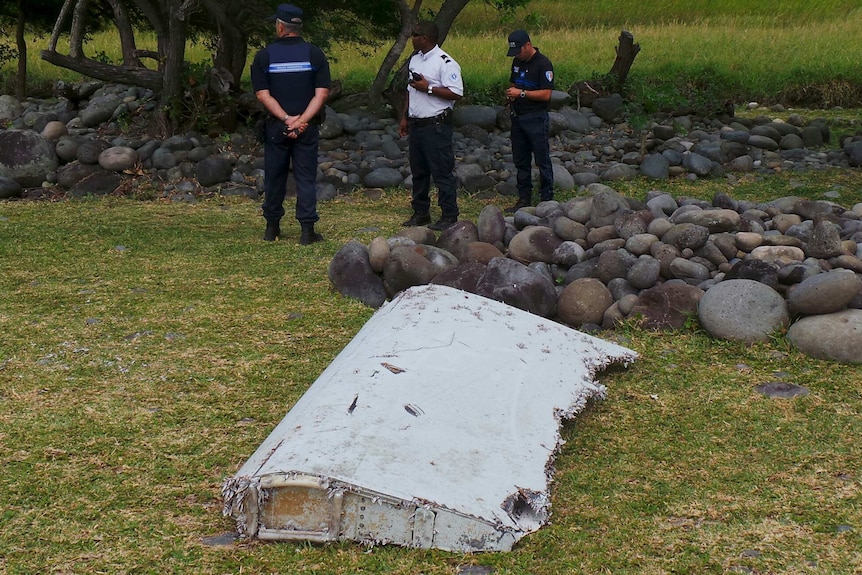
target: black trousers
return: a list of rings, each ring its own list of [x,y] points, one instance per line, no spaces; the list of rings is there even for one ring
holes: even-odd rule
[[[275,121],[267,121],[264,155],[264,167],[265,171],[264,184],[265,197],[263,205],[263,215],[268,223],[278,224],[286,212],[283,205],[286,194],[286,185],[289,171],[292,164],[297,190],[295,217],[301,223],[313,223],[318,221],[316,180],[318,163],[319,129],[317,125],[309,124],[306,130],[294,140],[283,135],[284,123]]]
[[[437,123],[422,125],[411,122],[409,126],[409,155],[413,184],[411,205],[414,213],[427,214],[430,210],[430,187],[432,178],[438,189],[438,204],[444,218],[458,219],[459,214],[456,183],[454,172],[455,161],[452,140],[453,129],[450,122],[441,121]]]
[[[519,198],[528,204],[532,203],[532,190],[531,161],[534,157],[539,172],[540,200],[545,201],[553,199],[553,168],[550,155],[549,142],[549,117],[547,112],[533,112],[525,114],[512,117],[511,135],[513,161],[517,169],[517,186]]]

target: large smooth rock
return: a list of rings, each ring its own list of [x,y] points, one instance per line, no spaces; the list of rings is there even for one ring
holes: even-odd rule
[[[534,225],[523,230],[513,237],[509,244],[509,257],[525,264],[533,262],[541,262],[552,263],[554,259],[554,253],[563,241],[549,228]]]
[[[698,317],[703,328],[714,337],[726,340],[748,342],[765,341],[773,333],[787,326],[790,319],[788,308],[784,298],[772,288],[755,280],[743,279],[722,281],[709,289],[700,300],[698,307]]]
[[[697,313],[698,303],[704,292],[699,288],[680,282],[666,282],[641,292],[637,303],[630,312],[630,316],[639,318],[643,327],[647,329],[668,330],[681,329],[689,318]]]
[[[523,264],[509,258],[494,258],[489,262],[482,278],[479,282],[476,289],[477,294],[502,302],[546,318],[555,307],[557,296],[553,282],[544,275]]]
[[[383,280],[387,291],[390,295],[394,295],[410,287],[427,284],[437,275],[448,269],[458,265],[457,259],[451,254],[441,249],[428,245],[417,244],[413,246],[401,246],[393,248],[383,271]]]
[[[0,131],[0,175],[14,180],[23,187],[33,187],[41,185],[48,173],[56,169],[59,163],[53,145],[50,141],[34,131],[26,130],[9,129]]]
[[[137,153],[133,148],[126,146],[113,146],[101,152],[98,157],[98,163],[101,168],[105,170],[118,172],[130,169],[138,163],[139,157]]]
[[[574,327],[578,327],[586,323],[601,324],[606,311],[613,303],[613,298],[608,288],[600,280],[593,278],[581,278],[572,282],[565,287],[560,294],[557,307],[557,314],[564,323]]]
[[[839,311],[845,308],[849,303],[862,289],[862,281],[857,274],[851,271],[838,269],[814,275],[805,279],[791,290],[787,300],[792,312],[804,315],[827,314]]]
[[[328,277],[338,292],[344,296],[354,298],[373,308],[378,308],[386,301],[387,295],[382,278],[375,272],[370,263],[368,250],[363,244],[355,240],[351,240],[336,252],[328,268]]]
[[[483,208],[478,217],[477,224],[478,240],[492,244],[502,244],[506,227],[505,219],[501,210],[495,204],[489,204]]]
[[[856,364],[862,363],[862,310],[854,309],[849,309],[829,314],[804,317],[793,324],[788,331],[787,338],[799,351],[813,358]]]
[[[471,243],[479,241],[479,234],[476,225],[472,222],[468,220],[460,220],[453,225],[442,231],[436,245],[440,248],[446,250],[456,257],[459,261],[463,260],[466,253],[466,249]]]

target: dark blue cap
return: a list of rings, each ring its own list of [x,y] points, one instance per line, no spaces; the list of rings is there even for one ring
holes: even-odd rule
[[[272,16],[272,19],[277,19],[289,24],[302,24],[302,19],[303,13],[302,9],[291,4],[279,4],[276,14]]]
[[[530,42],[530,38],[527,32],[519,29],[512,32],[508,38],[508,49],[507,56],[512,57],[517,56],[520,50],[526,43]]]

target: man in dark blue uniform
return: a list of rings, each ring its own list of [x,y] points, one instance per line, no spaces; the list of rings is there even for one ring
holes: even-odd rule
[[[251,67],[251,80],[256,96],[268,113],[265,125],[265,199],[263,205],[263,215],[267,223],[263,240],[272,241],[281,236],[280,221],[285,213],[283,204],[286,193],[286,183],[292,162],[297,191],[295,216],[301,226],[300,244],[306,245],[324,240],[323,236],[315,231],[314,224],[318,221],[316,183],[318,156],[320,114],[328,97],[331,79],[328,62],[322,51],[301,38],[303,10],[290,4],[280,4],[275,15],[277,39],[256,54]]]
[[[534,157],[539,171],[541,201],[553,200],[553,169],[550,154],[548,109],[554,82],[553,66],[550,60],[532,45],[529,35],[525,30],[515,30],[508,37],[509,48],[506,56],[513,57],[510,78],[510,85],[506,91],[512,123],[511,134],[513,161],[517,170],[517,186],[519,198],[516,204],[505,211],[514,212],[532,204],[531,161]]]

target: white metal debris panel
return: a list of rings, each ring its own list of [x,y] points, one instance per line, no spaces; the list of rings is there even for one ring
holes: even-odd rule
[[[562,441],[559,434],[561,421],[582,410],[589,399],[604,397],[605,389],[593,376],[611,363],[633,361],[637,353],[499,302],[443,286],[428,285],[409,289],[377,311],[235,475],[224,482],[225,513],[235,516],[243,533],[271,538],[324,540],[355,539],[466,551],[509,549],[516,540],[547,522],[553,458]],[[291,485],[315,484],[326,493],[326,509],[312,510],[312,498],[305,496],[298,508],[272,490],[279,485]],[[366,503],[409,512],[405,520],[378,519],[377,526],[365,526]],[[267,502],[280,499],[280,511],[266,510]]]

